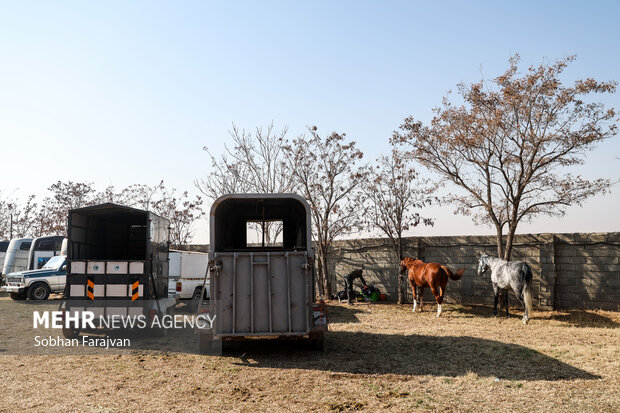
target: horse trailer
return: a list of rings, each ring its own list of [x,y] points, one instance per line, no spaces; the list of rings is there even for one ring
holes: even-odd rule
[[[5,259],[6,254],[10,241],[0,241],[0,275],[2,272],[2,270]]]
[[[228,194],[216,199],[210,211],[210,243],[209,247],[210,297],[210,311],[216,314],[213,330],[199,333],[200,352],[210,352],[216,340],[259,338],[302,338],[310,340],[316,349],[323,349],[324,333],[327,329],[323,302],[315,303],[314,255],[311,239],[311,215],[309,206],[303,198],[294,194]]]
[[[5,258],[3,263],[2,272],[3,278],[10,273],[23,271],[28,269],[29,252],[31,247],[32,242],[32,238],[17,238],[11,240],[6,250]]]
[[[168,273],[169,221],[151,212],[113,204],[108,203],[70,210],[68,218],[68,263],[64,307],[65,311],[92,311],[96,317],[114,315],[134,317],[143,315],[150,317],[165,314],[175,303],[175,299],[168,297]],[[70,330],[64,332],[67,337],[75,337],[80,331]]]
[[[58,236],[47,236],[34,239],[30,248],[28,262],[28,270],[36,270],[42,268],[51,257],[59,255],[62,255],[62,251],[65,240],[65,236],[62,235]]]

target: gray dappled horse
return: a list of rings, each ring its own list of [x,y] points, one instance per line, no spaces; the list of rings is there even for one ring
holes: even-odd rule
[[[496,315],[499,295],[502,290],[512,289],[515,294],[524,306],[523,324],[527,324],[532,312],[532,305],[531,288],[533,275],[531,269],[526,263],[519,261],[508,261],[498,258],[489,256],[485,253],[481,253],[478,270],[478,275],[482,275],[487,269],[491,269],[491,280],[493,285],[494,295],[494,307],[493,314]],[[509,317],[508,300],[508,290],[505,293],[505,300],[506,316]]]

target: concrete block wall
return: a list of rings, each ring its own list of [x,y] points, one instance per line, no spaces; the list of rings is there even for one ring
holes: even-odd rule
[[[529,234],[516,236],[512,259],[524,261],[530,265],[534,274],[533,285],[533,305],[540,309],[595,309],[620,310],[620,232],[608,233],[566,234]],[[477,276],[479,252],[484,251],[495,257],[496,251],[494,236],[451,236],[447,237],[411,237],[405,239],[404,251],[406,256],[418,257],[427,262],[442,262],[454,271],[465,267],[465,274],[460,281],[449,280],[446,290],[445,301],[472,304],[493,304],[493,296],[490,274]],[[336,240],[329,261],[334,291],[342,289],[343,284],[341,276],[356,268],[365,267],[364,277],[371,283],[390,295],[390,299],[397,300],[397,282],[398,262],[389,240],[385,239]],[[429,289],[425,289],[424,302],[435,302]],[[510,292],[511,305],[516,305],[516,298]],[[409,288],[407,293],[411,299],[411,293]]]

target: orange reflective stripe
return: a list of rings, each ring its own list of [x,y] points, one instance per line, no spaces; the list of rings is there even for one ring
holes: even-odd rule
[[[139,295],[138,293],[139,289],[139,281],[135,281],[132,285],[132,301],[134,301],[138,299]]]
[[[94,283],[91,278],[88,278],[87,281],[87,295],[89,299],[94,300]]]

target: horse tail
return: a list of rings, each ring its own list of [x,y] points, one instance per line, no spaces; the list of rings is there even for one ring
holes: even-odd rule
[[[461,279],[465,271],[465,268],[458,269],[456,273],[453,273],[449,268],[445,266],[441,266],[450,279],[456,281]]]
[[[533,275],[530,267],[526,265],[525,268],[525,274],[524,278],[525,284],[523,290],[523,296],[525,308],[527,314],[527,318],[523,320],[526,324],[532,313],[532,294],[531,292]]]

